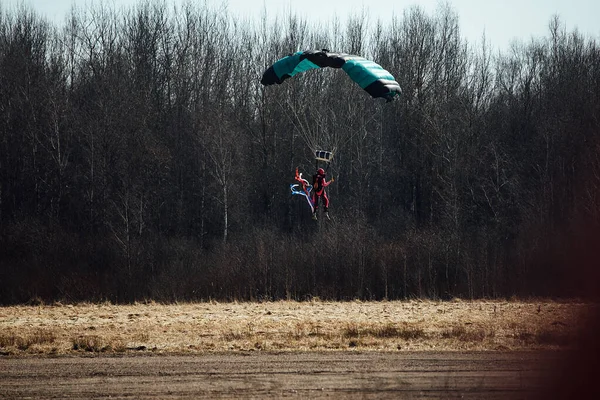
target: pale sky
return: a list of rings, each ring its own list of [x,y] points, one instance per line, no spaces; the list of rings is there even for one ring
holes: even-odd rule
[[[582,35],[600,40],[600,0],[449,0],[450,5],[459,15],[462,36],[474,45],[480,42],[484,31],[488,41],[495,50],[505,51],[515,39],[527,42],[533,37],[548,36],[548,24],[553,14],[558,14],[567,31],[577,28]],[[311,21],[325,20],[336,15],[342,22],[350,14],[358,14],[364,9],[372,21],[380,20],[389,21],[394,15],[401,18],[403,11],[414,5],[420,5],[429,15],[438,8],[440,0],[263,0],[208,0],[209,4],[219,5],[227,2],[229,11],[242,17],[257,18],[266,6],[268,16],[287,15],[290,11]],[[0,7],[4,10],[22,2],[31,6],[41,14],[57,24],[61,24],[73,3],[82,8],[88,3],[98,4],[101,0],[2,0]],[[140,0],[103,0],[110,5],[129,7]],[[167,4],[178,3],[184,0],[166,0]],[[200,3],[204,2],[199,0],[191,0]]]

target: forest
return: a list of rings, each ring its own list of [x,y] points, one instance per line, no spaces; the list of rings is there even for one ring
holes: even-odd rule
[[[591,299],[599,293],[596,252],[600,247],[600,47],[597,40],[566,29],[559,16],[548,16],[548,35],[515,41],[508,51],[495,51],[483,34],[481,43],[471,44],[461,36],[460,18],[448,3],[430,15],[415,5],[387,23],[370,19],[365,12],[319,24],[292,13],[253,20],[238,18],[224,7],[197,1],[178,6],[163,1],[146,1],[124,11],[101,3],[72,10],[61,26],[50,22],[25,5],[0,11],[0,305],[37,301],[92,302],[180,301],[369,300],[538,297]],[[388,104],[373,99],[338,69],[311,70],[279,85],[265,87],[259,83],[264,70],[276,60],[297,50],[322,49],[361,55],[382,65],[399,82],[403,95]],[[315,173],[314,146],[335,146],[335,155],[327,174],[336,181],[328,187],[332,220],[312,221],[307,201],[290,193],[296,167],[307,176]]]

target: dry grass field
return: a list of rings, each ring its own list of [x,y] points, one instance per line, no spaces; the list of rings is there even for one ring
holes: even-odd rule
[[[317,300],[305,302],[220,303],[214,302],[163,305],[155,303],[126,305],[96,304],[20,306],[0,307],[0,354],[5,355],[43,354],[48,355],[143,352],[164,354],[255,351],[288,352],[317,351],[438,351],[495,350],[499,351],[562,348],[573,346],[582,319],[593,306],[580,302],[530,301],[436,301],[330,302]]]

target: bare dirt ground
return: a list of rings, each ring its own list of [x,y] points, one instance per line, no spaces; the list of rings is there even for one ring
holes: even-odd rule
[[[552,368],[561,357],[561,352],[466,352],[310,352],[273,354],[264,352],[193,355],[68,357],[25,357],[0,359],[0,397],[15,399],[36,398],[86,399],[107,398],[117,399],[230,398],[251,398],[274,399],[287,398],[390,399],[405,398],[446,399],[450,398],[473,399],[506,399],[541,398],[552,375]]]
[[[51,305],[0,307],[0,398],[274,398],[533,398],[553,382],[558,367],[563,365],[578,341],[578,333],[586,316],[597,309],[593,305],[575,302],[535,301],[456,301],[449,302],[421,301],[393,302],[302,302],[155,304],[114,305],[108,304]]]

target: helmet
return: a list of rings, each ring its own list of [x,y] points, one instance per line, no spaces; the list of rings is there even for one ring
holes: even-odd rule
[[[324,168],[318,168],[317,173],[320,175],[324,175],[325,173],[326,172],[322,169]]]

